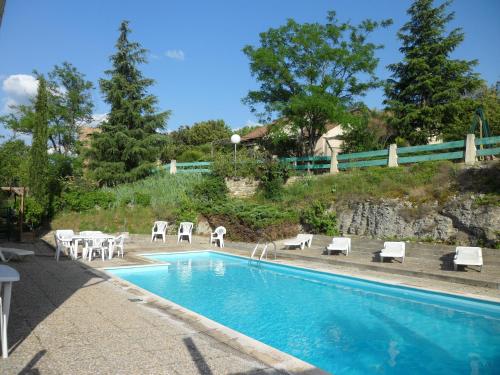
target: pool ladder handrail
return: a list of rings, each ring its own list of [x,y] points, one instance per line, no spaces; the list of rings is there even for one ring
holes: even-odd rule
[[[257,243],[251,254],[250,259],[250,261],[255,260],[261,261],[264,257],[264,255],[267,261],[267,255],[269,244],[272,244],[274,249],[274,258],[276,261],[277,253],[277,248],[275,242],[273,241],[266,240],[266,241],[263,248],[261,253],[257,260],[255,257],[259,248],[259,245],[262,243],[263,239],[260,239]]]

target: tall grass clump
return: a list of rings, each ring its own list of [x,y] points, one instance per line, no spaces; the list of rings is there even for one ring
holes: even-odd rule
[[[127,205],[141,205],[145,206],[150,205],[154,207],[165,207],[174,206],[187,197],[191,196],[195,187],[203,181],[204,176],[200,174],[177,174],[173,175],[164,173],[159,174],[133,183],[120,185],[113,188],[105,188],[104,190],[112,191],[116,196],[113,206],[116,207]],[[142,204],[147,200],[146,196],[149,196],[149,204]]]

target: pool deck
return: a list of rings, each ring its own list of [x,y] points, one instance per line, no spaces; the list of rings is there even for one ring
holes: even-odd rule
[[[9,244],[15,247],[35,250],[37,256],[21,261],[13,261],[8,264],[20,271],[21,281],[14,284],[9,331],[10,358],[0,360],[0,374],[275,374],[290,373],[304,375],[322,373],[298,361],[294,361],[263,345],[234,333],[182,308],[108,276],[99,269],[106,267],[147,264],[141,253],[166,252],[210,249],[207,238],[195,236],[191,245],[185,242],[178,245],[174,237],[169,235],[166,243],[159,242],[151,243],[148,236],[132,235],[126,246],[126,257],[106,261],[76,262],[63,258],[58,264],[53,257],[53,250],[41,240],[31,244]],[[315,236],[312,247],[304,250],[285,250],[278,241],[277,261],[324,271],[398,284],[499,301],[500,263],[493,250],[485,250],[485,266],[481,273],[471,269],[456,272],[448,270],[451,247],[422,244],[408,244],[406,263],[390,262],[380,264],[374,255],[382,241],[362,239],[353,239],[353,252],[347,257],[340,255],[322,255],[328,237]],[[227,242],[223,251],[248,256],[252,248],[251,244]]]

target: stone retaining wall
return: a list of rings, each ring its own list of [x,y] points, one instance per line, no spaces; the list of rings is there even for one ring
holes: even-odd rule
[[[256,191],[260,182],[252,179],[244,178],[234,179],[226,178],[225,180],[227,188],[228,188],[230,196],[235,197],[243,198],[252,196]]]

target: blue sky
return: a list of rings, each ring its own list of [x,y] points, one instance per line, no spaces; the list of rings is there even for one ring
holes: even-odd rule
[[[150,91],[159,97],[159,109],[169,109],[174,112],[168,124],[169,130],[203,120],[223,118],[234,129],[257,120],[241,102],[248,90],[257,86],[249,71],[248,60],[241,50],[247,44],[257,45],[259,32],[282,25],[288,17],[300,22],[324,22],[328,10],[335,10],[340,21],[349,20],[356,23],[366,18],[378,19],[391,18],[395,21],[391,28],[373,33],[371,40],[385,45],[384,49],[378,52],[379,61],[378,76],[388,78],[386,65],[399,59],[397,31],[407,20],[406,10],[412,2],[407,0],[254,0],[169,1],[151,0],[94,0],[78,1],[56,0],[8,0],[0,32],[0,113],[5,113],[6,103],[25,100],[24,96],[33,91],[32,83],[21,80],[4,82],[14,75],[31,74],[34,69],[45,73],[64,61],[70,61],[95,84],[110,65],[108,57],[113,53],[120,20],[130,20],[133,31],[131,39],[139,42],[150,51],[149,63],[142,67],[144,74],[157,82]],[[500,37],[500,0],[455,0],[450,9],[457,14],[450,27],[462,27],[466,35],[465,41],[452,57],[479,60],[477,70],[490,85],[500,79],[498,41]],[[365,97],[367,106],[381,108],[383,97],[382,92],[374,90]],[[96,115],[106,113],[108,109],[97,88],[93,94]],[[0,129],[0,134],[8,134],[4,129]]]

